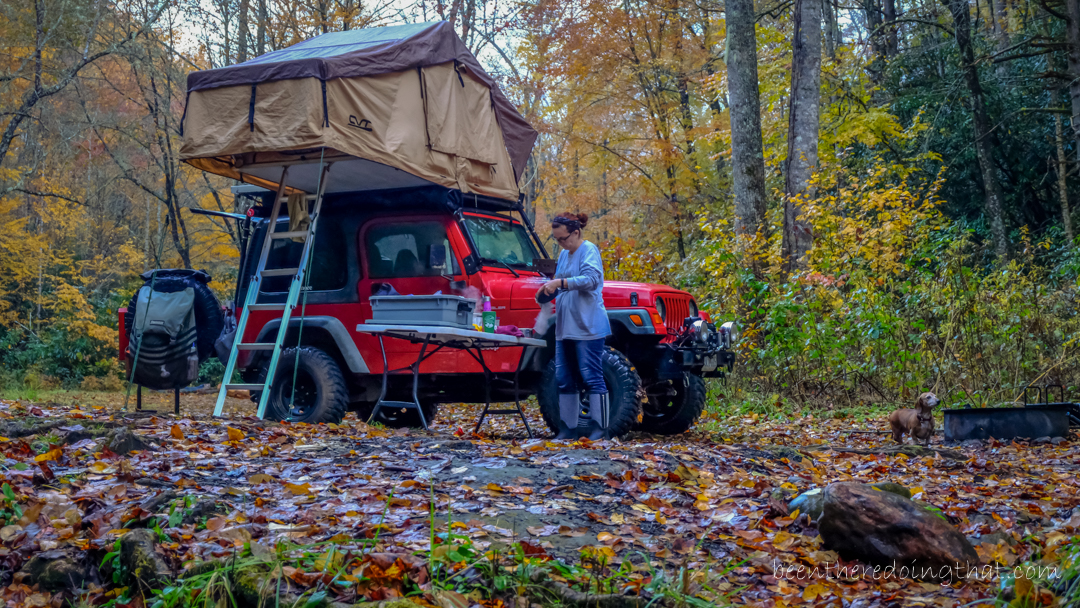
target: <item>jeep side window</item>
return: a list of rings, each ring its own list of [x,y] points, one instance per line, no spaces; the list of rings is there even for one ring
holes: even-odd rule
[[[367,231],[365,244],[369,278],[377,279],[386,278],[421,277],[459,274],[457,261],[450,246],[444,224],[434,221],[424,221],[411,223],[391,223],[374,225]]]
[[[312,291],[331,291],[344,288],[348,279],[347,250],[343,229],[332,222],[320,222],[316,235],[309,272],[309,284]],[[278,239],[273,241],[266,265],[266,269],[295,268],[299,263],[304,243],[294,242],[290,239]],[[265,277],[261,291],[265,293],[276,293],[287,292],[293,279],[292,276]]]

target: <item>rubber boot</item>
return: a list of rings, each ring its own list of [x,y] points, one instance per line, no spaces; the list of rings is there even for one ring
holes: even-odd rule
[[[560,419],[558,423],[558,433],[554,439],[577,439],[577,428],[580,409],[579,397],[575,394],[559,394],[559,401]]]
[[[589,394],[589,412],[590,414],[588,438],[594,441],[608,438],[609,413],[608,394]]]

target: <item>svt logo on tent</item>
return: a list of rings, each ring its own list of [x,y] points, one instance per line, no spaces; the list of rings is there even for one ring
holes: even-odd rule
[[[349,126],[355,127],[363,130],[371,132],[372,131],[371,122],[366,119],[359,119],[354,115],[350,115],[349,120]]]

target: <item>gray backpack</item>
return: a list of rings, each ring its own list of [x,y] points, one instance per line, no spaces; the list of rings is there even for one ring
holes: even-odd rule
[[[148,285],[142,287],[139,292],[131,343],[128,348],[127,356],[134,366],[133,382],[152,389],[163,390],[187,386],[197,379],[199,370],[199,361],[196,343],[197,335],[194,306],[195,300],[194,290],[190,287],[170,293],[154,291]]]

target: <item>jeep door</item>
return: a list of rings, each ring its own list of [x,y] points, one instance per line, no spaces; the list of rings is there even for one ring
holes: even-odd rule
[[[359,248],[363,276],[357,285],[364,319],[372,319],[372,311],[370,299],[371,295],[386,295],[389,287],[398,295],[431,295],[439,292],[449,295],[459,295],[452,290],[451,282],[465,280],[461,260],[465,246],[452,222],[447,216],[432,215],[373,219],[365,224],[359,232]],[[385,341],[390,369],[397,369],[414,363],[420,346],[388,337]],[[465,370],[457,359],[463,355],[451,349],[436,355],[424,365],[424,373],[461,373]],[[378,353],[378,340],[370,336],[357,336],[357,340],[364,343],[361,350],[368,353]],[[382,358],[370,357],[372,373],[381,373]]]

